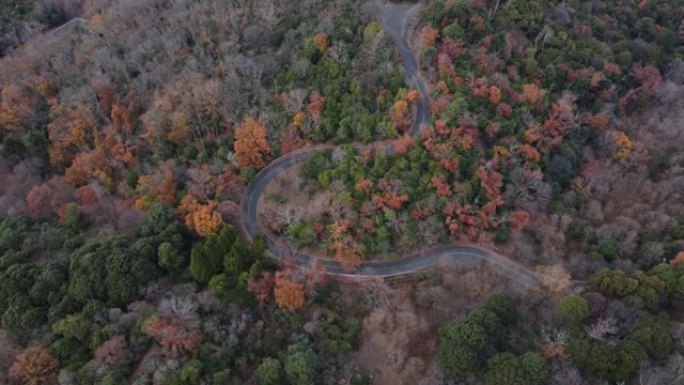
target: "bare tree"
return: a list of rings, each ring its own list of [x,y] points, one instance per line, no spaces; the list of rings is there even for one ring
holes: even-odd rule
[[[589,336],[595,339],[604,341],[608,339],[609,336],[614,336],[619,330],[616,323],[615,319],[611,318],[600,318],[594,322],[594,323],[587,327],[585,329]]]

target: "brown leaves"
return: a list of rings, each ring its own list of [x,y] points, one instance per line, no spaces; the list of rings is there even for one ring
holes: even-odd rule
[[[521,97],[522,100],[531,104],[535,104],[541,100],[546,94],[546,90],[542,89],[535,84],[522,84],[523,91]]]
[[[424,47],[429,47],[434,45],[436,41],[439,34],[439,31],[435,29],[430,26],[426,25],[420,30],[419,35]]]
[[[364,251],[364,246],[356,241],[348,232],[351,227],[351,222],[345,219],[342,219],[330,225],[329,231],[330,233],[330,241],[328,246],[328,250],[332,251],[335,258],[345,270],[352,270],[360,264]]]
[[[530,216],[528,212],[523,210],[515,211],[509,214],[509,220],[512,227],[518,230],[522,230],[528,225]]]
[[[484,166],[481,166],[477,172],[477,176],[479,177],[481,186],[485,190],[485,194],[490,201],[495,201],[500,199],[501,194],[500,189],[503,184],[503,175],[496,171],[487,171]]]
[[[682,251],[678,253],[675,258],[670,261],[669,264],[671,267],[675,267],[676,265],[684,263],[684,251]]]
[[[274,288],[275,282],[275,278],[272,272],[266,271],[262,271],[261,276],[259,279],[251,278],[249,279],[247,288],[250,292],[254,293],[258,303],[259,303],[259,306],[263,308],[270,300],[272,296]]]
[[[662,78],[658,68],[652,65],[648,65],[644,66],[640,63],[634,63],[630,71],[630,75],[634,77],[640,84],[639,88],[646,91],[653,91],[659,87],[662,82]]]
[[[128,353],[128,348],[125,335],[118,335],[106,341],[99,347],[95,350],[95,359],[101,364],[107,367],[112,367],[121,364],[126,360]]]
[[[295,311],[303,306],[305,302],[304,291],[302,285],[296,282],[292,282],[281,274],[276,274],[274,294],[275,300],[277,305],[282,308],[285,308],[291,311]]]
[[[370,194],[371,191],[373,186],[373,181],[369,179],[361,178],[360,178],[355,185],[355,190],[363,193],[364,194]]]
[[[219,213],[215,210],[217,205],[216,202],[211,201],[206,204],[199,203],[195,198],[190,195],[186,195],[183,199],[179,208],[179,210],[184,217],[184,221],[187,227],[193,230],[201,236],[205,237],[214,233],[220,229],[223,225],[223,221]]]
[[[329,47],[329,39],[327,35],[323,33],[319,33],[315,35],[313,39],[319,51],[319,52],[324,53]]]
[[[147,320],[143,326],[143,331],[148,335],[155,339],[165,350],[169,354],[173,356],[180,356],[186,353],[191,354],[195,352],[201,343],[202,335],[197,325],[193,320],[169,316],[154,315]]]
[[[489,87],[489,102],[494,105],[498,105],[501,101],[501,92],[499,88],[493,85]]]
[[[10,377],[22,384],[31,385],[58,385],[59,362],[50,353],[46,348],[39,346],[34,346],[26,349],[16,357],[9,370]]]
[[[377,195],[373,196],[372,201],[378,208],[389,208],[395,210],[400,209],[403,203],[409,200],[408,195],[388,190],[386,190],[381,195]]]
[[[536,148],[528,144],[522,144],[519,148],[520,153],[523,159],[528,162],[533,163],[539,163],[541,156],[539,152],[538,152]]]
[[[317,121],[320,117],[322,112],[325,107],[325,99],[318,91],[314,90],[309,96],[309,103],[306,108],[307,113],[311,116],[314,121]]]
[[[445,175],[436,175],[431,178],[431,183],[435,188],[438,195],[442,197],[448,197],[452,195],[452,190],[448,183],[445,182]]]
[[[265,166],[266,157],[271,151],[266,135],[266,130],[264,124],[260,121],[248,116],[239,126],[236,133],[236,137],[234,147],[236,153],[237,161],[239,167],[248,167],[260,169]]]
[[[610,113],[607,111],[602,111],[596,114],[585,116],[580,119],[580,122],[592,128],[599,129],[606,129],[609,127],[611,118],[610,117]]]
[[[402,132],[406,131],[410,127],[410,122],[408,118],[408,104],[406,100],[401,99],[395,102],[391,110],[391,118],[394,125]]]

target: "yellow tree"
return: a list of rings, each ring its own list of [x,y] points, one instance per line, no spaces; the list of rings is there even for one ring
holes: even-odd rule
[[[265,158],[272,151],[267,139],[265,125],[260,121],[251,117],[247,117],[239,126],[236,133],[236,137],[234,145],[237,161],[239,167],[250,167],[258,169],[265,167]]]
[[[626,161],[630,156],[634,147],[632,142],[628,136],[622,131],[618,131],[613,133],[613,148],[614,146],[613,154],[613,158],[621,162]]]

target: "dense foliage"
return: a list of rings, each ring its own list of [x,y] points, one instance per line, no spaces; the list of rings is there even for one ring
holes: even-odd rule
[[[494,18],[485,2],[431,2],[426,6],[418,27],[422,45],[421,64],[426,76],[434,84],[431,96],[432,121],[416,142],[403,138],[394,144],[395,155],[386,155],[384,148],[355,150],[352,146],[312,156],[301,168],[305,188],[313,195],[333,191],[332,202],[322,210],[301,210],[293,218],[267,223],[297,246],[318,245],[350,267],[365,257],[397,257],[416,247],[457,239],[484,240],[506,243],[514,229],[522,230],[530,217],[549,211],[557,215],[576,215],[591,199],[590,175],[579,175],[589,162],[604,158],[620,169],[633,168],[644,156],[644,149],[620,128],[622,118],[647,104],[663,82],[661,71],[667,71],[674,56],[677,5],[662,2],[640,6],[581,6],[578,2],[552,5],[541,2],[505,1]],[[577,220],[567,229],[571,238],[586,240],[585,250],[612,262],[620,252],[617,242],[589,237],[583,221]],[[409,97],[397,93],[394,106],[403,105]],[[639,25],[643,34],[636,33],[631,24]],[[340,255],[339,249],[355,250]],[[620,13],[620,17],[599,16]]]
[[[157,371],[165,376],[164,384],[198,384],[203,382],[256,377],[260,383],[269,383],[269,378],[283,378],[290,384],[309,384],[323,373],[337,373],[333,357],[352,348],[359,328],[357,320],[344,314],[345,306],[333,299],[334,289],[329,287],[314,297],[316,277],[302,276],[295,270],[278,271],[277,278],[300,286],[303,299],[316,316],[301,314],[294,308],[278,302],[277,289],[266,283],[275,266],[263,258],[264,244],[259,238],[248,246],[229,225],[203,241],[197,241],[187,233],[170,208],[156,203],[149,208],[150,219],[129,236],[102,235],[76,245],[63,237],[64,229],[25,220],[5,219],[0,225],[3,266],[0,277],[2,328],[17,343],[42,341],[47,347],[31,346],[16,358],[9,373],[14,379],[53,384],[60,367],[73,384],[111,384],[131,376],[141,381],[154,373],[136,366],[159,361]],[[62,257],[45,259],[46,252]],[[193,282],[208,286],[210,294]],[[307,323],[316,327],[303,328]]]
[[[349,270],[368,258],[400,258],[421,248],[452,242],[496,243],[500,252],[535,268],[546,297],[517,300],[498,294],[463,317],[431,331],[440,342],[424,367],[449,381],[490,385],[642,383],[680,385],[684,377],[681,318],[684,295],[684,210],[681,193],[684,171],[684,139],[679,111],[684,111],[683,5],[676,1],[437,0],[424,2],[408,25],[407,38],[418,59],[419,73],[409,73],[371,3],[360,0],[299,1],[135,0],[9,0],[0,2],[0,360],[0,382],[28,384],[274,384],[369,383],[354,359],[362,325],[358,299],[344,300],[319,262],[300,270],[292,261],[273,262],[262,239],[244,240],[236,226],[247,183],[274,158],[317,142],[335,150],[316,152],[295,171],[268,186],[260,217],[268,229],[294,246],[334,258]],[[426,80],[432,117],[417,138],[407,136],[419,92],[406,88],[406,75]],[[368,281],[372,292],[383,285]]]

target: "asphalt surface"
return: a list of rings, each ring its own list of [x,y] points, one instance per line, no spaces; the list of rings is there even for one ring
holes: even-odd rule
[[[243,229],[250,238],[260,234],[266,239],[269,253],[275,258],[280,259],[290,258],[298,265],[304,267],[310,266],[314,261],[319,260],[330,275],[363,278],[396,276],[408,274],[454,262],[466,264],[486,263],[496,270],[526,287],[538,286],[538,280],[531,271],[491,251],[471,246],[444,246],[425,251],[394,261],[364,261],[354,270],[345,270],[334,260],[305,254],[300,251],[291,249],[285,242],[263,230],[258,217],[258,203],[266,187],[281,174],[307,159],[315,152],[335,147],[327,145],[319,145],[298,150],[275,159],[258,173],[249,185],[241,203]],[[415,121],[409,133],[413,136],[419,134],[423,126],[429,122],[430,117],[429,100],[426,86],[420,75],[415,58],[407,43],[407,23],[411,15],[417,10],[417,6],[405,5],[390,5],[378,4],[378,18],[383,25],[384,31],[392,37],[402,58],[409,87],[418,90],[421,96],[415,103]]]

